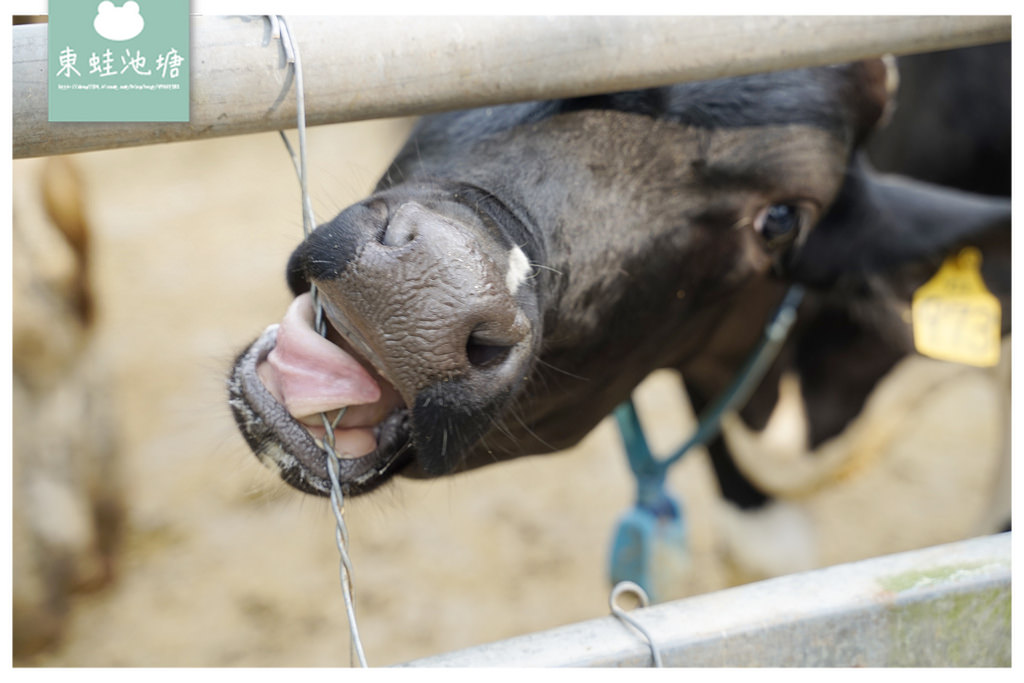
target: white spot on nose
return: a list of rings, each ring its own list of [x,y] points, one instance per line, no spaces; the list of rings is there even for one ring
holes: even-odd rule
[[[530,271],[529,261],[524,253],[518,246],[514,246],[509,252],[509,257],[508,266],[506,274],[506,284],[510,292],[514,294],[528,275]]]

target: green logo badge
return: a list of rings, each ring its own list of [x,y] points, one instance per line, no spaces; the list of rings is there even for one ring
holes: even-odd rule
[[[48,70],[49,120],[53,122],[183,122],[189,119],[189,0],[48,0]]]

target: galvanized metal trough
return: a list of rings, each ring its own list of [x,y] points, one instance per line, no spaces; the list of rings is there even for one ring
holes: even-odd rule
[[[630,613],[651,635],[666,666],[713,667],[772,667],[795,666],[819,667],[890,666],[995,667],[1011,665],[1011,532],[796,574],[636,610]],[[612,667],[651,666],[652,656],[648,644],[634,631],[610,616],[406,663],[408,667]]]

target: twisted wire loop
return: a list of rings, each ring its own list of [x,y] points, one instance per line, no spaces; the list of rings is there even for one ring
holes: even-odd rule
[[[335,539],[340,558],[339,575],[349,625],[350,641],[350,663],[357,660],[361,667],[368,667],[359,635],[355,612],[355,596],[352,579],[352,565],[348,551],[349,541],[347,526],[344,519],[344,494],[338,477],[339,457],[335,448],[334,430],[347,410],[343,407],[332,420],[324,412],[320,415],[326,432],[321,444],[326,454],[326,463],[331,485],[330,501],[336,524]],[[304,95],[301,63],[298,47],[292,36],[287,19],[279,15],[269,15],[272,39],[280,39],[288,62],[292,67],[296,92],[297,125],[299,152],[298,157],[283,130],[279,132],[288,151],[300,181],[303,213],[303,232],[306,237],[312,232],[315,221],[308,185]],[[310,290],[315,314],[314,327],[320,335],[327,337],[327,324],[317,288],[313,285]]]
[[[613,587],[609,599],[609,603],[612,615],[638,632],[646,641],[651,651],[654,667],[662,668],[663,664],[660,652],[648,630],[619,606],[617,600],[624,593],[630,593],[636,596],[642,607],[647,607],[650,603],[647,593],[642,587],[631,581],[621,581]]]

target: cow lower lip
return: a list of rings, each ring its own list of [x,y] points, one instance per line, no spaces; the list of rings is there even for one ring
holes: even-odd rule
[[[328,494],[331,486],[326,463],[327,454],[308,429],[294,418],[266,387],[260,377],[257,368],[264,362],[276,344],[278,325],[272,325],[239,358],[229,384],[230,402],[237,419],[253,427],[255,434],[247,437],[257,455],[267,466],[280,470],[282,478],[297,488],[311,493]],[[396,447],[402,440],[400,433],[406,409],[400,404],[373,429],[379,447],[364,456],[339,459],[339,480],[350,489],[367,490],[395,470],[399,469],[408,458],[403,459],[404,448]],[[387,444],[382,443],[386,432],[390,432]]]

